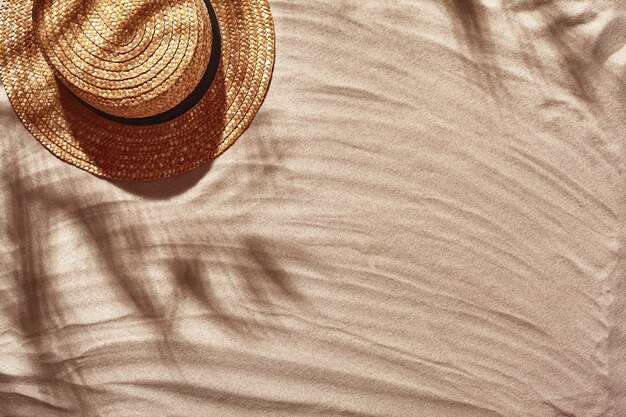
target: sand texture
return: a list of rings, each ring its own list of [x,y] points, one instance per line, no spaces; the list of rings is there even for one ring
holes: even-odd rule
[[[268,95],[250,129],[220,158],[188,174],[156,182],[132,183],[103,180],[56,160],[23,128],[0,89],[0,417],[140,417],[341,416],[386,417],[626,417],[626,295],[624,254],[626,69],[626,3],[619,0],[271,0],[277,33],[276,67]]]

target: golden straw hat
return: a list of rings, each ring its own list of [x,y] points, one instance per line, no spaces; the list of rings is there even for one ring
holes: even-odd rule
[[[195,168],[220,154],[232,144],[250,124],[263,100],[269,85],[274,62],[274,28],[267,0],[3,0],[0,10],[0,74],[12,106],[28,130],[51,152],[64,161],[102,177],[130,180],[147,180],[170,176]]]

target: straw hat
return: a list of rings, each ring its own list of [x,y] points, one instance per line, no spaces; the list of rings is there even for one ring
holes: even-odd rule
[[[95,174],[114,179],[143,180],[167,177],[192,169],[220,154],[232,144],[248,126],[262,103],[270,81],[274,60],[274,29],[267,0],[4,0],[0,9],[0,74],[9,98],[17,114],[30,132],[51,152],[62,160]]]

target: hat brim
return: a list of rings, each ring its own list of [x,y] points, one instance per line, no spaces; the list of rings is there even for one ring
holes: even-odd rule
[[[162,178],[182,173],[197,167],[224,152],[248,127],[262,103],[269,86],[274,63],[274,27],[267,0],[211,0],[218,22],[221,39],[221,58],[210,87],[196,105],[183,114],[170,121],[148,125],[131,125],[111,120],[98,114],[87,107],[58,81],[34,39],[32,20],[33,0],[4,0],[0,9],[0,75],[10,101],[16,113],[28,130],[51,152],[62,160],[97,175],[108,178],[126,180],[146,180]]]

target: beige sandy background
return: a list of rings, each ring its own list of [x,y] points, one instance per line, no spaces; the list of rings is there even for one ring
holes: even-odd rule
[[[58,161],[24,130],[0,89],[0,413],[1,417],[101,416],[235,416],[620,417],[626,415],[624,241],[624,123],[626,91],[626,6],[623,1],[439,0],[273,0],[271,4],[277,31],[277,63],[269,94],[251,128],[226,153],[211,164],[180,177],[144,184],[107,182]]]

